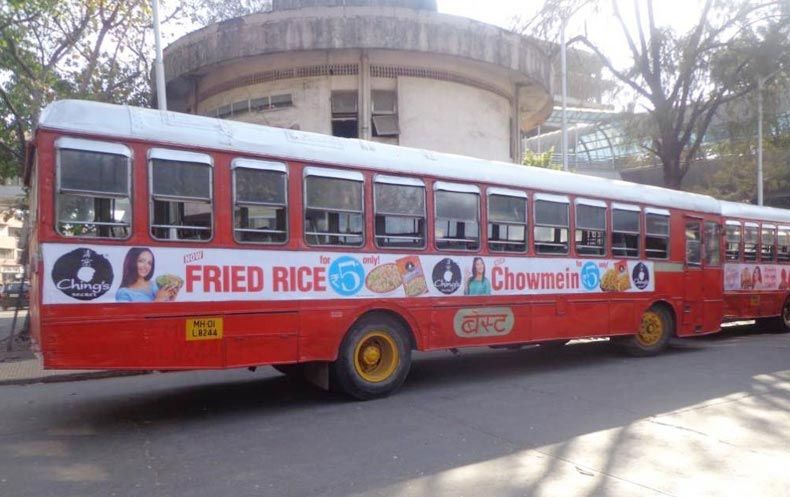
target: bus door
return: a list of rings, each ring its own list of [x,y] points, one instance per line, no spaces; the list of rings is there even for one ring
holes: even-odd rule
[[[704,315],[703,306],[704,288],[702,226],[703,223],[701,219],[685,217],[685,245],[684,296],[683,314],[680,326],[685,332],[692,331],[702,331]]]

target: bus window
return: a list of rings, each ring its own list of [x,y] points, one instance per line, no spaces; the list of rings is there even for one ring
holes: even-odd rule
[[[705,248],[704,255],[705,265],[710,266],[719,266],[721,262],[721,226],[714,222],[706,221],[704,224],[704,232]]]
[[[744,261],[752,262],[757,260],[758,242],[758,226],[755,224],[747,223],[744,230]]]
[[[726,221],[726,261],[738,261],[740,258],[740,254],[742,243],[742,231],[740,222],[736,221]]]
[[[634,258],[639,257],[640,249],[640,210],[638,206],[613,204],[612,217],[612,250],[614,256],[623,257],[630,257]]]
[[[281,163],[242,159],[234,159],[232,163],[233,177],[234,225],[234,237],[236,241],[244,243],[260,243],[281,244],[286,242],[288,237],[287,218],[287,167]]]
[[[151,149],[149,153],[151,193],[151,234],[153,238],[164,240],[209,240],[212,236],[212,159],[205,154],[163,149]]]
[[[476,186],[435,182],[435,209],[436,213],[435,226],[436,245],[438,249],[478,250],[480,245],[479,222],[479,190]]]
[[[305,171],[305,201],[304,228],[307,244],[317,246],[360,246],[364,244],[363,199],[364,176],[359,172],[307,167]]]
[[[386,248],[424,248],[426,228],[425,187],[421,180],[416,179],[377,175],[374,180],[375,243],[377,247]]]
[[[645,250],[647,258],[656,259],[668,259],[669,255],[670,215],[669,211],[659,209],[645,208],[645,230],[646,234],[645,239]]]
[[[790,261],[790,227],[783,226],[779,228],[778,235],[778,248],[777,257],[779,262],[786,262]]]
[[[536,253],[554,255],[569,253],[569,202],[567,197],[554,195],[535,194],[534,211],[535,222],[534,233],[534,244]]]
[[[130,164],[131,151],[125,146],[120,144],[70,138],[59,138],[56,143],[57,153],[57,189],[56,198],[57,220],[56,229],[61,235],[69,237],[125,238],[131,235]]]
[[[517,191],[494,188],[488,188],[488,242],[489,250],[496,252],[511,252],[522,253],[526,251],[527,199],[526,193]]]
[[[575,207],[575,219],[576,223],[575,242],[576,251],[578,255],[593,256],[604,256],[606,252],[605,244],[606,234],[606,203],[602,201],[589,200],[583,199],[577,199]]]
[[[686,223],[685,227],[686,245],[686,263],[691,266],[699,266],[701,262],[701,255],[702,250],[701,241],[700,223],[696,221],[691,221]]]
[[[761,260],[769,262],[775,260],[776,249],[775,245],[776,239],[776,226],[763,224],[761,232]]]

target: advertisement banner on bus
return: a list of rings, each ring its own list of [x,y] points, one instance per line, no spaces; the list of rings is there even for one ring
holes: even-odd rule
[[[479,256],[413,255],[386,253],[342,253],[195,248],[96,246],[65,244],[44,244],[42,250],[45,271],[43,297],[44,304],[80,303],[137,302],[326,299],[349,298],[413,298],[459,296],[613,293],[622,292],[649,292],[654,290],[655,276],[653,262],[630,260]]]
[[[724,267],[724,287],[725,291],[749,290],[781,291],[790,289],[790,274],[786,266],[771,264],[726,264]]]

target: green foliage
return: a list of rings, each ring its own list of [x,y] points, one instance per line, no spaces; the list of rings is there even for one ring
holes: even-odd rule
[[[525,152],[522,161],[522,165],[528,166],[544,168],[548,169],[561,170],[562,168],[561,164],[552,164],[552,157],[554,153],[553,147],[546,151],[541,153],[534,152],[528,148]]]

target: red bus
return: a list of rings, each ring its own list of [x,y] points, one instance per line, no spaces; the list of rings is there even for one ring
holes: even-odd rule
[[[314,380],[362,399],[387,395],[401,386],[410,368],[411,351],[535,343],[554,344],[582,337],[610,337],[633,355],[652,355],[664,349],[670,339],[718,332],[724,313],[721,204],[711,197],[555,171],[190,115],[82,101],[59,101],[44,109],[32,144],[26,179],[31,188],[31,328],[46,368],[84,368],[166,370],[275,366],[282,370],[307,372]]]
[[[725,268],[724,277],[725,305],[725,320],[756,319],[759,326],[770,327],[776,331],[790,331],[790,301],[787,296],[790,289],[790,212],[782,209],[721,201],[721,210],[725,225]]]

